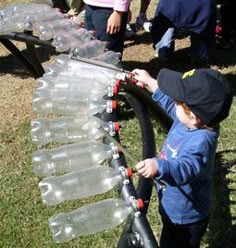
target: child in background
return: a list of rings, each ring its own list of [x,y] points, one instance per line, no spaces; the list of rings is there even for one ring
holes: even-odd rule
[[[84,0],[85,4],[85,28],[88,30],[95,30],[97,39],[103,41],[107,41],[108,43],[107,49],[112,51],[119,52],[122,54],[123,50],[126,27],[127,22],[128,12],[129,5],[131,0],[92,0]]]
[[[150,32],[152,24],[147,18],[146,12],[147,12],[148,7],[150,3],[150,0],[140,0],[140,7],[138,15],[136,19],[135,26],[136,29],[135,31],[131,28],[130,23],[132,15],[131,10],[129,10],[129,12],[130,18],[128,18],[128,22],[126,28],[126,38],[129,39],[133,38],[136,34],[136,31],[143,29],[147,32]]]
[[[232,93],[229,83],[220,72],[209,69],[196,69],[183,74],[167,69],[162,69],[159,73],[157,80],[151,77],[149,73],[145,70],[135,69],[133,72],[137,80],[145,84],[148,90],[154,94],[152,96],[154,101],[158,102],[173,120],[173,124],[164,143],[159,156],[139,162],[136,166],[137,172],[142,176],[146,178],[154,177],[165,184],[164,188],[157,184],[157,190],[159,198],[159,210],[162,218],[163,226],[160,241],[160,248],[170,248],[174,247],[189,248],[198,248],[200,245],[200,241],[206,230],[208,223],[210,212],[210,205],[212,190],[212,183],[214,168],[216,148],[219,131],[219,123],[228,116],[232,100]]]

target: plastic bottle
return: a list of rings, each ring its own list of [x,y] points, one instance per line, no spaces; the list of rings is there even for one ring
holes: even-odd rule
[[[7,16],[6,15],[4,19],[0,19],[0,27],[1,33],[9,33],[14,31],[18,31],[19,32],[25,30],[33,30],[37,23],[44,21],[46,21],[58,19],[65,19],[65,16],[57,10],[55,9],[49,9],[46,13],[42,11],[40,12],[34,13],[33,11],[31,12],[24,12],[24,14],[20,13],[13,13],[13,15]]]
[[[120,55],[121,57],[120,53],[117,53],[113,51],[106,51],[106,52],[99,55],[95,57],[92,58],[95,60],[96,60],[104,62],[109,64],[118,65],[120,62]]]
[[[118,148],[112,144],[105,144],[101,142],[91,140],[88,141],[66,145],[56,148],[48,150],[43,149],[33,152],[32,157],[33,170],[36,176],[49,176],[55,173],[61,173],[74,171],[84,169],[91,167],[97,166],[104,163],[107,159],[112,158],[119,158],[119,153]]]
[[[86,58],[81,59],[71,58],[70,55],[61,54],[55,58],[58,63],[64,66],[70,67],[72,71],[76,72],[79,68],[88,69],[95,71],[96,74],[105,74],[108,78],[113,79],[113,78],[117,79],[124,80],[129,76],[129,74],[122,71],[122,69],[118,68],[118,67],[104,62]]]
[[[83,44],[91,40],[92,36],[91,32],[88,31],[83,28],[78,28],[80,29],[73,29],[69,31],[66,33],[59,34],[53,38],[52,44],[56,49],[56,51],[61,52],[67,51],[72,48],[75,47],[81,46]]]
[[[37,90],[34,92],[33,101],[33,109],[35,112],[46,113],[53,113],[64,114],[69,115],[78,113],[82,114],[83,113],[89,114],[101,112],[105,110],[111,113],[116,106],[114,102],[110,101],[104,102],[103,96],[107,96],[110,97],[114,96],[117,92],[117,87],[112,86],[102,89],[93,88],[89,91],[83,90],[84,89],[74,91],[64,90],[59,89]]]
[[[114,122],[105,122],[94,116],[88,116],[82,115],[79,117],[62,117],[50,119],[34,119],[31,123],[31,131],[32,141],[36,144],[46,144],[52,142],[68,143],[69,142],[76,142],[80,141],[80,142],[93,139],[94,140],[104,136],[102,130],[108,131],[110,135],[114,135],[118,130],[118,123]]]
[[[112,100],[105,100],[101,98],[94,100],[87,99],[75,97],[73,98],[66,98],[71,95],[67,94],[62,94],[66,91],[60,91],[62,98],[54,98],[45,96],[45,92],[41,90],[34,93],[32,104],[34,112],[42,114],[47,114],[51,113],[56,114],[60,114],[65,116],[76,115],[93,115],[98,113],[102,113],[106,111],[108,113],[112,113],[116,107],[116,101]]]
[[[78,47],[72,48],[70,52],[73,56],[85,58],[91,58],[99,55],[103,53],[104,53],[106,47],[106,43],[99,40],[91,40]]]
[[[118,86],[117,81],[113,80],[111,80],[104,82],[100,81],[99,79],[86,77],[76,77],[76,78],[64,75],[59,76],[59,75],[54,77],[53,75],[45,75],[37,80],[37,90],[49,90],[58,89],[76,92],[84,91],[89,93],[94,92],[94,94],[96,94],[100,91],[107,91],[107,87],[110,86]]]
[[[121,181],[124,179],[130,178],[132,176],[132,172],[130,168],[124,169],[126,168],[120,166],[121,170],[114,169],[110,167],[100,166],[95,166],[87,169],[75,171],[69,173],[61,176],[52,176],[45,178],[39,182],[39,188],[41,192],[42,202],[48,205],[55,205],[65,201],[70,200],[80,199],[95,195],[104,193],[110,190]]]
[[[52,233],[53,241],[58,243],[67,242],[71,240],[76,237],[81,236],[92,234],[105,230],[114,228],[124,222],[128,216],[132,213],[138,212],[144,205],[141,199],[135,200],[132,196],[130,201],[125,201],[121,199],[115,198],[111,199],[107,199],[94,203],[84,206],[73,211],[69,213],[60,213],[53,216],[49,218],[49,225],[51,233]]]
[[[18,3],[20,4],[16,4],[10,5],[0,10],[0,15],[1,19],[5,20],[9,17],[15,16],[19,15],[24,16],[29,13],[34,13],[35,15],[39,13],[39,12],[43,12],[46,13],[52,9],[49,5],[45,4],[29,3]]]
[[[65,15],[64,15],[56,9],[52,9],[46,12],[38,12],[37,14],[33,13],[26,15],[23,21],[24,25],[25,30],[29,30],[33,31],[34,29],[34,34],[38,34],[39,35],[37,28],[40,24],[40,23],[49,22],[61,19],[66,19]]]
[[[0,35],[4,35],[8,34],[12,32],[22,32],[24,29],[24,25],[22,23],[18,23],[16,22],[12,23],[6,22],[8,23],[2,22],[4,23],[0,23]]]
[[[121,77],[119,73],[108,73],[104,70],[92,67],[83,67],[79,66],[76,68],[71,67],[66,65],[56,64],[52,64],[52,65],[45,67],[45,72],[44,76],[49,76],[57,78],[70,77],[68,80],[74,80],[77,78],[85,78],[93,80],[96,80],[104,84],[111,81],[118,79]]]
[[[78,76],[75,78],[68,75],[59,75],[55,76],[51,75],[45,75],[42,77],[37,79],[36,89],[39,90],[54,89],[58,89],[72,91],[77,91],[79,88],[81,91],[81,87],[87,91],[88,91],[92,90],[90,89],[96,87],[96,84],[100,84],[104,86],[104,87],[113,86],[117,86],[118,88],[120,81],[118,80],[112,80],[108,78],[108,80],[106,81],[100,81],[96,78],[90,77],[83,78]]]
[[[60,20],[56,20],[49,22],[44,22],[40,23],[38,27],[39,37],[42,40],[49,40],[51,39],[58,34],[69,31],[70,30],[73,28],[79,28],[79,25],[76,23],[68,19],[58,19]]]

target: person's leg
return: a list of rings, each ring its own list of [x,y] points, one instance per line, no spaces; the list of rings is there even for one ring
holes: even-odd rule
[[[89,30],[90,31],[95,31],[95,25],[94,27],[92,17],[94,12],[94,8],[91,6],[85,4],[85,10],[84,23],[85,21],[84,25],[85,29]]]
[[[66,0],[70,2],[69,7],[70,5],[71,10],[72,9],[75,16],[80,15],[78,14],[84,10],[84,2],[81,0]]]
[[[168,28],[164,35],[162,37],[160,41],[155,45],[156,55],[159,58],[164,61],[167,61],[172,55],[174,51],[174,40],[173,38],[175,30],[174,28]]]
[[[127,12],[122,14],[122,21],[120,30],[121,31],[116,34],[112,35],[110,35],[106,32],[107,22],[108,18],[109,18],[113,11],[113,9],[109,8],[104,8],[89,6],[87,4],[85,14],[85,28],[89,30],[95,30],[96,32],[96,38],[99,40],[108,42],[107,49],[112,51],[119,52],[122,54],[123,50],[125,34],[126,29],[127,17]]]
[[[180,247],[183,248],[199,248],[201,239],[203,236],[206,230],[208,223],[208,219],[204,220],[196,223],[184,225],[176,225],[168,222],[164,222],[160,240],[160,248]]]
[[[152,23],[148,20],[146,14],[148,7],[150,3],[150,0],[141,0],[140,10],[138,15],[136,19],[136,23],[135,23],[137,31],[139,29],[143,29],[147,32],[150,32],[151,27]]]
[[[141,2],[139,14],[146,14],[146,12],[150,3],[150,0],[141,0]]]
[[[59,8],[63,13],[67,13],[69,10],[70,9],[65,0],[52,0],[53,9],[54,8]]]
[[[213,58],[215,46],[215,24],[216,22],[214,18],[213,18],[208,27],[204,32],[200,34],[191,32],[190,35],[191,46],[190,49],[190,53],[192,60],[192,61],[196,63],[197,66],[198,62],[200,66],[205,64],[214,63],[214,58]]]
[[[158,16],[155,16],[151,30],[152,38],[153,42],[153,46],[155,50],[156,56],[160,58],[161,59],[166,60],[170,57],[174,50],[174,42],[173,37],[175,29],[174,28],[171,24],[165,17],[160,14],[156,15]]]

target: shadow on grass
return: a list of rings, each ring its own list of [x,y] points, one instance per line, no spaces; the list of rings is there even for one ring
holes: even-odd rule
[[[12,54],[8,54],[10,55],[0,57],[0,63],[1,65],[0,70],[0,74],[6,74],[6,73],[21,77],[21,78],[25,78],[32,77],[32,74],[25,68],[23,64],[17,57]],[[51,55],[56,54],[53,51],[43,47],[36,47],[36,51],[38,55],[40,62],[42,63],[49,60]],[[22,55],[27,58],[28,61],[31,61],[31,57],[30,52],[26,49],[25,49],[21,51]]]
[[[236,226],[232,224],[233,222],[231,212],[229,207],[236,204],[230,200],[230,194],[236,194],[231,192],[229,185],[231,181],[230,177],[226,177],[228,170],[222,170],[214,176],[213,197],[213,202],[211,212],[211,216],[209,225],[209,229],[207,238],[208,248],[219,248],[224,247],[231,248],[235,247],[236,243]],[[217,163],[221,163],[222,158],[224,151],[217,154]],[[226,152],[233,152],[231,151],[225,151]],[[217,165],[216,168],[217,170]]]

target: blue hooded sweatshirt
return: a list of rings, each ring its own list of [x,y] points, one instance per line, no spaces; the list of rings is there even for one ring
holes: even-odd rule
[[[204,31],[210,24],[211,26],[216,14],[216,0],[160,0],[158,4],[155,16],[161,14],[167,18],[176,28],[183,28],[196,33],[200,33]]]
[[[173,99],[165,95],[158,89],[154,92],[153,97],[154,101],[158,102],[161,106],[174,121],[172,126],[163,144],[162,149],[158,158],[156,158],[158,173],[155,179],[162,180],[166,185],[165,189],[157,185],[157,189],[159,198],[159,206],[160,214],[166,219],[176,224],[187,224],[196,222],[209,217],[212,186],[212,181],[214,168],[216,148],[219,131],[219,127],[214,128],[213,130],[199,129],[190,130],[183,125],[176,117],[176,108]]]

